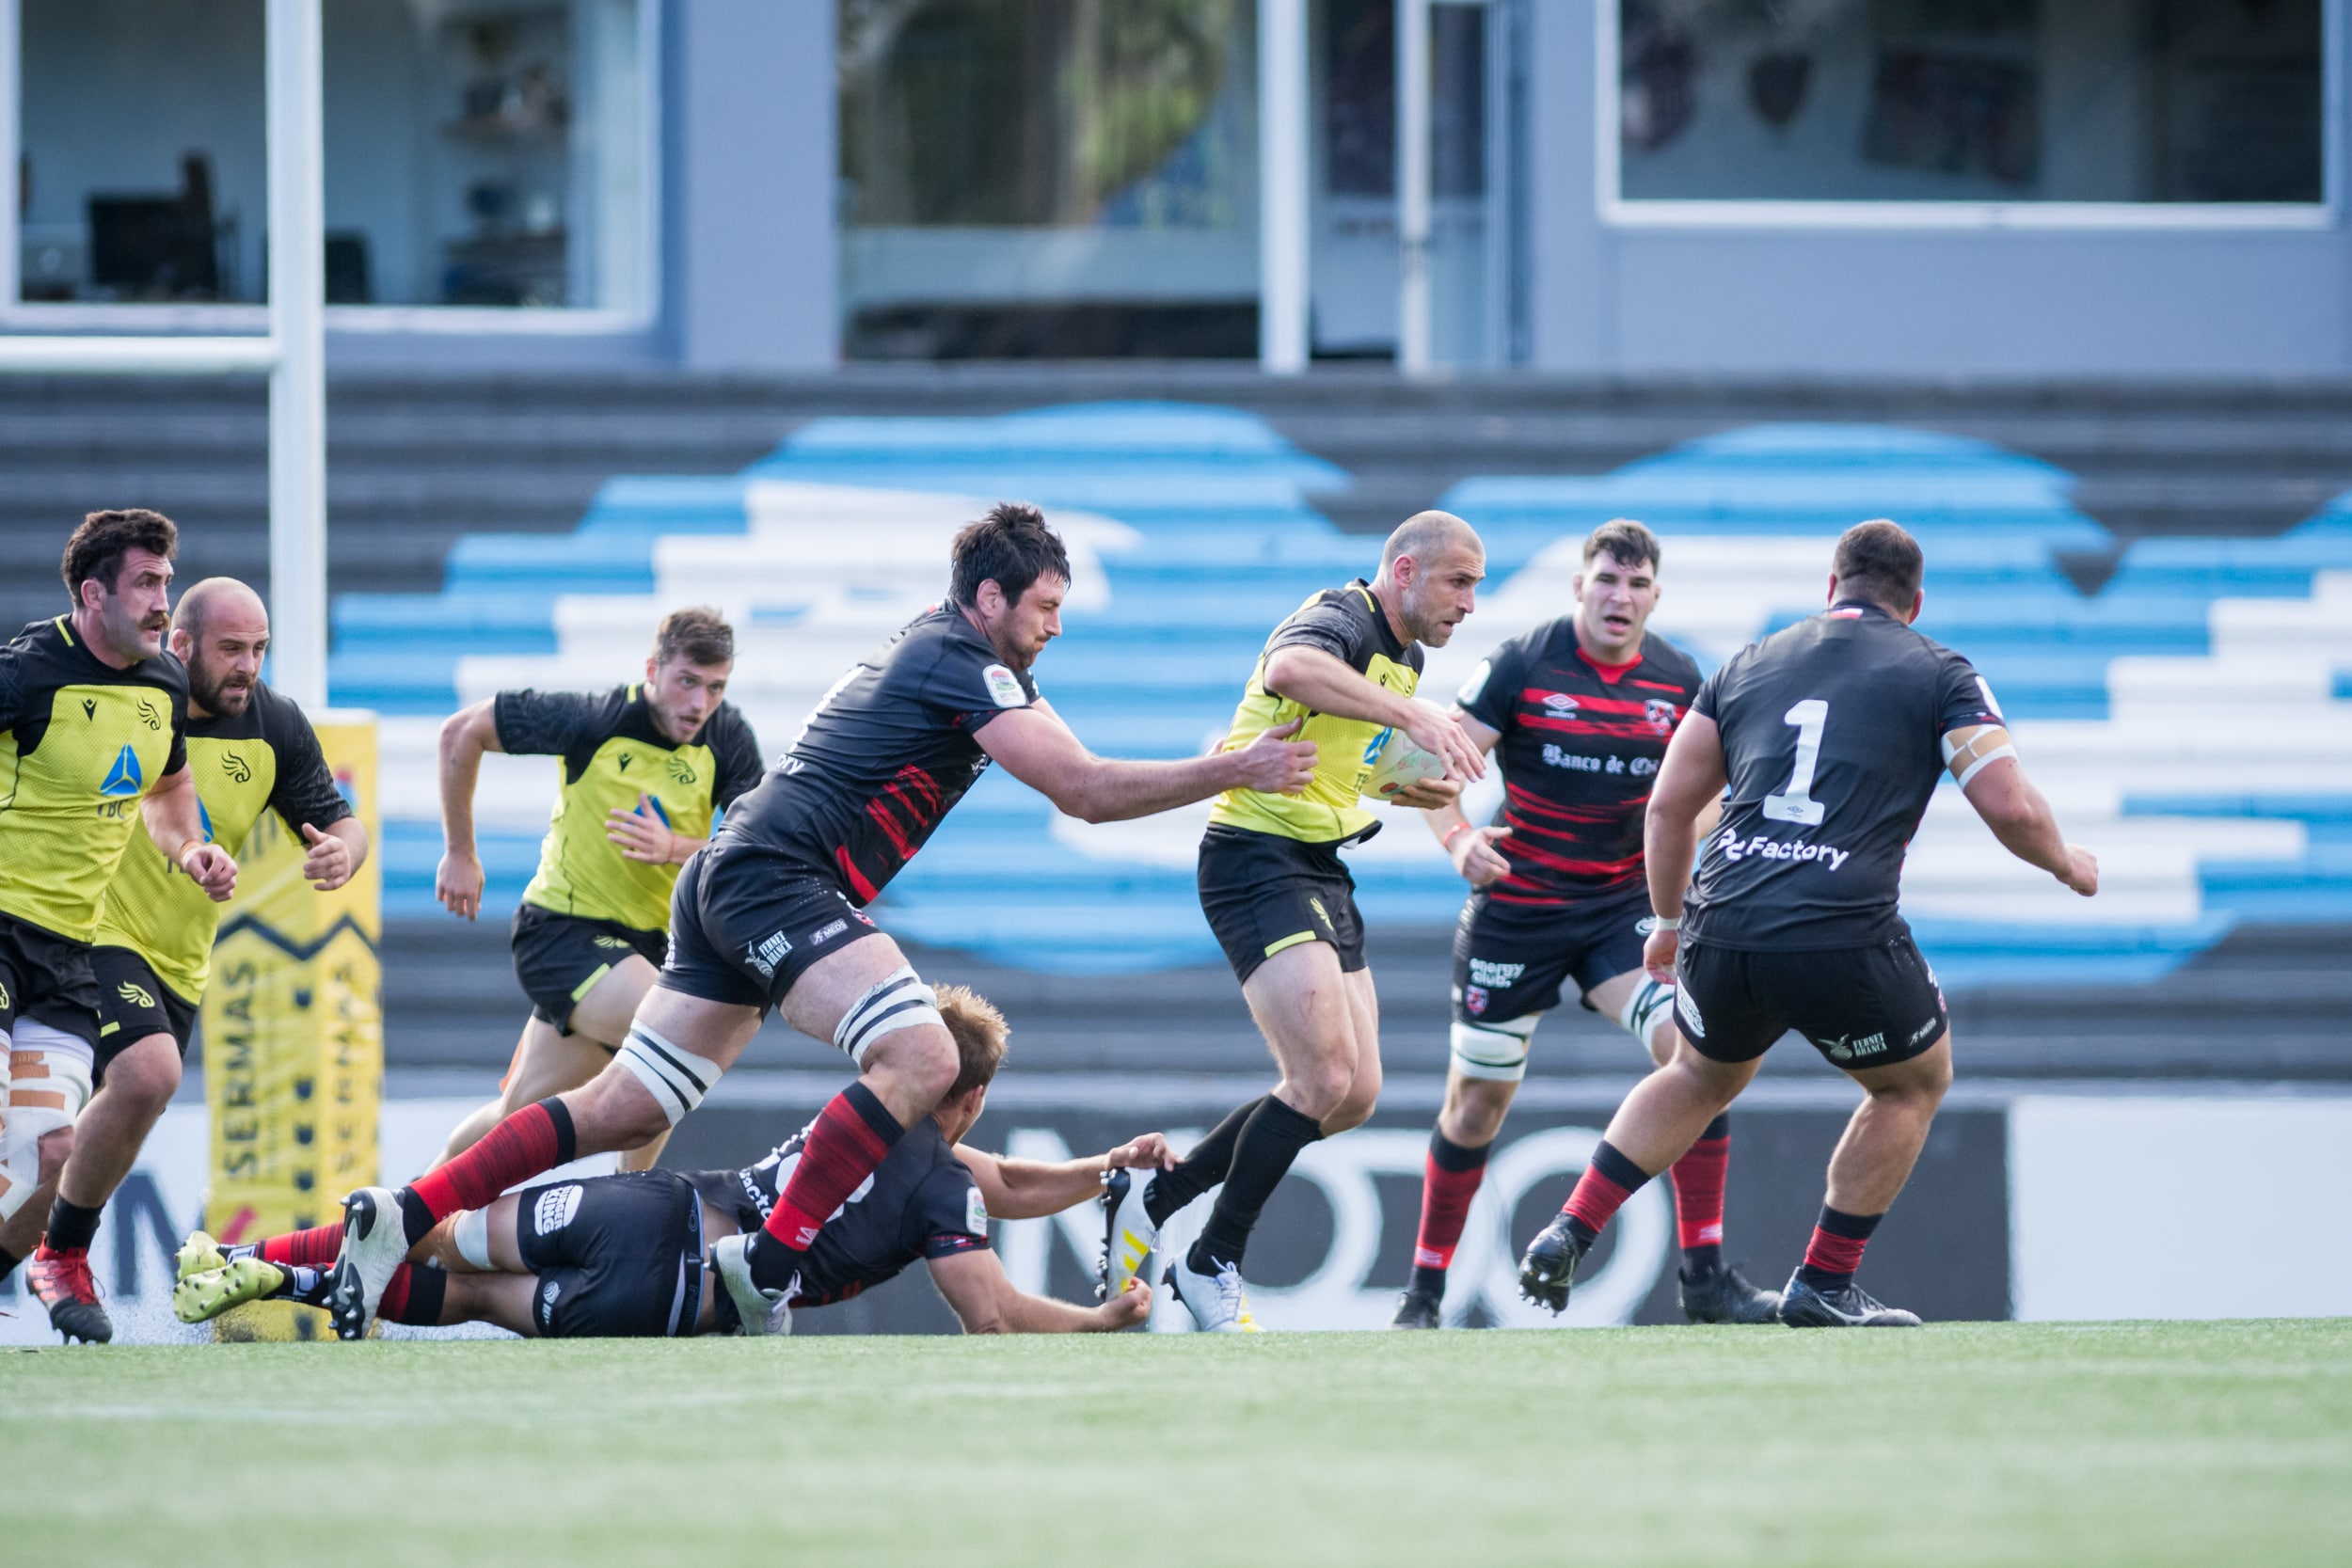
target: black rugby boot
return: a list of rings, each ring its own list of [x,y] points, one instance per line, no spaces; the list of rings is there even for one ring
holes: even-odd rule
[[[85,1248],[54,1250],[43,1244],[34,1253],[26,1271],[28,1290],[47,1309],[51,1325],[67,1342],[109,1343],[114,1329],[101,1301]]]
[[[1566,1308],[1575,1273],[1585,1249],[1572,1229],[1570,1216],[1563,1211],[1529,1243],[1518,1269],[1521,1298],[1559,1313]]]
[[[1851,1281],[1831,1291],[1819,1291],[1793,1275],[1781,1296],[1780,1321],[1790,1327],[1841,1327],[1921,1326],[1922,1319],[1914,1312],[1883,1305]]]
[[[1753,1285],[1729,1265],[1696,1275],[1677,1272],[1679,1304],[1687,1321],[1692,1323],[1756,1324],[1775,1322],[1781,1306],[1781,1295]]]
[[[1398,1307],[1389,1327],[1397,1330],[1435,1330],[1442,1327],[1442,1291],[1431,1291],[1416,1284],[1407,1288],[1401,1295]]]

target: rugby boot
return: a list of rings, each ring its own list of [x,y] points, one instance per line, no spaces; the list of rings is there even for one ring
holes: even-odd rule
[[[1416,1286],[1407,1288],[1401,1295],[1398,1307],[1389,1327],[1395,1330],[1435,1330],[1442,1327],[1442,1292],[1428,1291]]]
[[[1114,1300],[1123,1295],[1136,1277],[1142,1275],[1159,1242],[1159,1230],[1150,1218],[1144,1196],[1147,1183],[1137,1183],[1130,1170],[1120,1168],[1104,1172],[1101,1201],[1105,1216],[1105,1249],[1098,1273],[1098,1299]]]
[[[172,1295],[173,1313],[181,1323],[192,1324],[208,1322],[234,1307],[270,1297],[284,1287],[287,1275],[281,1268],[254,1257],[245,1257],[226,1265],[183,1275],[175,1285]]]
[[[748,1253],[752,1237],[739,1234],[720,1239],[711,1245],[708,1261],[725,1289],[740,1322],[741,1332],[748,1336],[788,1336],[791,1331],[791,1301],[801,1283],[797,1273],[783,1290],[771,1292],[762,1290],[753,1279]]]
[[[1570,1295],[1574,1275],[1584,1250],[1568,1227],[1568,1216],[1563,1212],[1532,1241],[1523,1255],[1518,1274],[1521,1297],[1556,1314],[1565,1309]]]
[[[229,1263],[217,1242],[201,1229],[191,1232],[175,1256],[175,1280],[185,1280],[197,1275],[225,1268]]]
[[[47,1308],[51,1326],[68,1341],[104,1343],[111,1341],[113,1327],[100,1300],[96,1282],[89,1270],[87,1248],[52,1249],[43,1243],[26,1262],[26,1284],[31,1293]]]
[[[1775,1322],[1781,1304],[1780,1295],[1751,1284],[1731,1266],[1724,1266],[1696,1276],[1678,1273],[1679,1304],[1687,1321],[1693,1323],[1756,1324]]]
[[[1214,1274],[1201,1274],[1190,1266],[1188,1253],[1172,1257],[1163,1281],[1193,1317],[1197,1328],[1203,1333],[1262,1333],[1250,1313],[1244,1285],[1237,1265],[1221,1264]]]
[[[384,1291],[409,1251],[397,1192],[384,1187],[361,1187],[344,1198],[346,1221],[343,1240],[331,1272],[327,1308],[336,1335],[346,1341],[364,1338],[373,1324]]]
[[[1921,1326],[1922,1319],[1914,1312],[1883,1305],[1851,1280],[1844,1286],[1826,1291],[1814,1289],[1793,1274],[1781,1297],[1779,1319],[1791,1327]]]

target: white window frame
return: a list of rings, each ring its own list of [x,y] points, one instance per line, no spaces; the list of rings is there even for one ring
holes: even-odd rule
[[[418,305],[331,305],[325,308],[325,324],[331,332],[373,336],[526,336],[569,338],[642,334],[657,325],[662,295],[662,15],[665,0],[638,0],[639,66],[643,97],[639,154],[643,177],[640,267],[644,280],[642,301],[628,309]],[[261,304],[28,302],[22,300],[20,204],[17,188],[21,127],[21,0],[0,0],[0,332],[242,334],[268,331],[268,309]]]
[[[2310,203],[2199,203],[1938,200],[1847,200],[1628,198],[1621,193],[1620,0],[1596,0],[1596,184],[1598,215],[1605,226],[1626,229],[1712,229],[1959,230],[2320,230],[2336,227],[2342,201],[2344,0],[2322,0],[2322,200]]]

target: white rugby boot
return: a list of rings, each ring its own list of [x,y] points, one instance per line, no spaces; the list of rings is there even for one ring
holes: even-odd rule
[[[1098,1297],[1113,1301],[1124,1295],[1137,1277],[1145,1275],[1150,1257],[1159,1248],[1160,1228],[1151,1220],[1143,1196],[1149,1182],[1136,1182],[1131,1171],[1121,1168],[1104,1172],[1101,1201],[1105,1216],[1104,1256],[1098,1271]]]
[[[347,1341],[365,1338],[374,1323],[382,1294],[408,1252],[397,1191],[382,1187],[361,1187],[344,1198],[346,1222],[343,1241],[331,1273],[327,1309],[337,1336]]]
[[[1171,1256],[1164,1281],[1193,1317],[1197,1328],[1203,1333],[1257,1333],[1262,1331],[1251,1315],[1244,1283],[1236,1264],[1221,1263],[1214,1275],[1204,1275],[1190,1267],[1188,1252]]]
[[[790,1303],[800,1284],[797,1274],[785,1289],[772,1292],[762,1290],[753,1279],[748,1254],[752,1236],[741,1234],[721,1238],[712,1244],[708,1259],[735,1307],[745,1336],[788,1336],[791,1331],[792,1313]]]

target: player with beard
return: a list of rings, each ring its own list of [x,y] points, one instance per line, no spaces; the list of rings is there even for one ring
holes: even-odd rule
[[[1676,1163],[1753,1078],[1767,1049],[1793,1027],[1865,1091],[1830,1164],[1825,1201],[1803,1260],[1783,1291],[1779,1320],[1793,1326],[1916,1326],[1917,1315],[1876,1302],[1854,1279],[1865,1246],[1911,1173],[1952,1075],[1950,1034],[1944,997],[1897,907],[1904,851],[1947,771],[2004,847],[2085,897],[2097,892],[2096,859],[2064,840],[2049,805],[2025,776],[1992,689],[1963,657],[1916,633],[1925,560],[1916,542],[1895,523],[1880,519],[1851,528],[1836,544],[1825,610],[1737,653],[1706,681],[1662,762],[1645,832],[1652,921],[1644,959],[1653,978],[1673,978],[1683,1047],[1623,1102],[1561,1213],[1529,1244],[1519,1268],[1522,1293],[1557,1312],[1566,1305],[1577,1266],[1629,1194]],[[1723,816],[1691,876],[1701,811],[1720,798]]]
[[[706,843],[717,816],[758,783],[762,769],[757,742],[739,709],[723,700],[734,659],[734,633],[716,610],[699,608],[673,611],[659,626],[642,681],[594,694],[510,690],[472,705],[444,722],[439,741],[439,780],[446,850],[436,874],[436,895],[452,912],[470,921],[479,911],[485,879],[474,838],[473,797],[485,752],[560,757],[558,795],[535,875],[523,893],[512,927],[512,956],[517,977],[533,1005],[499,1097],[473,1113],[451,1135],[440,1160],[455,1157],[505,1117],[530,1103],[587,1083],[610,1062],[666,956],[670,900],[681,866]],[[624,1157],[625,1169],[650,1169],[665,1139],[660,1136]]]
[[[1438,1328],[1448,1272],[1494,1141],[1526,1069],[1533,1032],[1572,979],[1584,1007],[1618,1022],[1662,1066],[1677,1049],[1672,989],[1643,974],[1641,923],[1650,911],[1641,847],[1645,809],[1661,756],[1701,684],[1694,662],[1645,626],[1659,599],[1660,542],[1642,523],[1618,518],[1589,535],[1571,589],[1577,610],[1504,643],[1478,666],[1457,696],[1454,713],[1475,746],[1499,756],[1506,795],[1494,825],[1473,827],[1456,803],[1424,815],[1472,892],[1456,925],[1449,1082],[1426,1162],[1414,1273],[1391,1326]],[[1730,1148],[1727,1115],[1714,1122],[1673,1171],[1682,1258],[1679,1283],[1682,1309],[1692,1322],[1770,1322],[1778,1299],[1750,1285],[1723,1261],[1723,1196]]]
[[[68,541],[61,571],[74,605],[72,613],[31,625],[0,653],[0,1275],[32,1244],[43,1209],[34,1200],[72,1158],[74,1119],[88,1102],[102,1052],[101,992],[91,956],[103,901],[135,834],[142,829],[204,902],[225,901],[234,889],[235,861],[206,833],[187,750],[188,681],[180,661],[164,650],[177,529],[150,510],[90,513]],[[27,1283],[68,1338],[101,1340],[111,1335],[87,1263],[87,1236],[66,1233],[36,1256]]]
[[[1279,726],[1319,747],[1313,783],[1296,799],[1237,787],[1219,798],[1200,848],[1198,877],[1202,907],[1273,1053],[1280,1078],[1273,1091],[1234,1109],[1178,1166],[1112,1202],[1104,1285],[1114,1300],[1159,1247],[1160,1231],[1175,1212],[1219,1181],[1223,1189],[1194,1247],[1167,1260],[1167,1280],[1204,1332],[1254,1332],[1240,1269],[1248,1238],[1265,1201],[1307,1145],[1361,1124],[1372,1113],[1380,1086],[1376,994],[1366,961],[1352,878],[1338,851],[1373,835],[1380,825],[1359,802],[1387,731],[1400,731],[1448,766],[1449,775],[1399,792],[1396,804],[1444,807],[1485,770],[1484,755],[1454,717],[1414,699],[1425,646],[1443,646],[1473,607],[1486,564],[1480,539],[1461,518],[1435,510],[1408,517],[1385,542],[1378,578],[1318,593],[1278,626],[1263,646],[1224,745],[1244,748]]]
[[[705,1265],[711,1244],[759,1228],[805,1152],[805,1131],[742,1169],[631,1174],[551,1183],[512,1194],[445,1222],[413,1251],[387,1291],[382,1310],[392,1321],[426,1327],[486,1321],[526,1337],[680,1337],[739,1330],[737,1307]],[[841,1302],[885,1282],[920,1259],[968,1333],[1110,1332],[1145,1322],[1152,1303],[1148,1288],[1088,1307],[1019,1291],[990,1247],[990,1221],[1043,1217],[1091,1199],[1107,1172],[1168,1164],[1166,1139],[1152,1132],[1095,1157],[1049,1163],[996,1156],[964,1145],[1002,1060],[1008,1030],[997,1009],[962,986],[939,986],[937,1006],[959,1049],[960,1074],[937,1111],[912,1126],[862,1188],[823,1224],[791,1303],[798,1309]],[[281,1298],[319,1307],[341,1227],[325,1227],[224,1249],[199,1231],[181,1250],[173,1309],[183,1323],[205,1322],[244,1302]]]
[[[1059,630],[1072,568],[1062,544],[1035,507],[1007,502],[961,531],[952,542],[948,600],[918,617],[834,684],[774,768],[728,813],[716,836],[681,872],[672,904],[671,954],[612,1064],[582,1088],[522,1108],[459,1157],[397,1192],[374,1187],[351,1194],[328,1309],[342,1337],[364,1336],[386,1285],[412,1245],[453,1212],[485,1207],[509,1186],[583,1154],[640,1148],[691,1112],[746,1046],[771,1007],[800,1031],[838,1046],[860,1073],[810,1125],[800,1160],[760,1228],[713,1247],[715,1269],[749,1333],[783,1332],[821,1225],[879,1166],[911,1126],[936,1111],[959,1073],[956,1049],[930,989],[866,911],[993,760],[1070,816],[1092,822],[1144,816],[1236,788],[1279,795],[1306,787],[1318,753],[1282,724],[1243,746],[1174,762],[1105,759],[1089,753],[1040,694],[1030,667]]]

